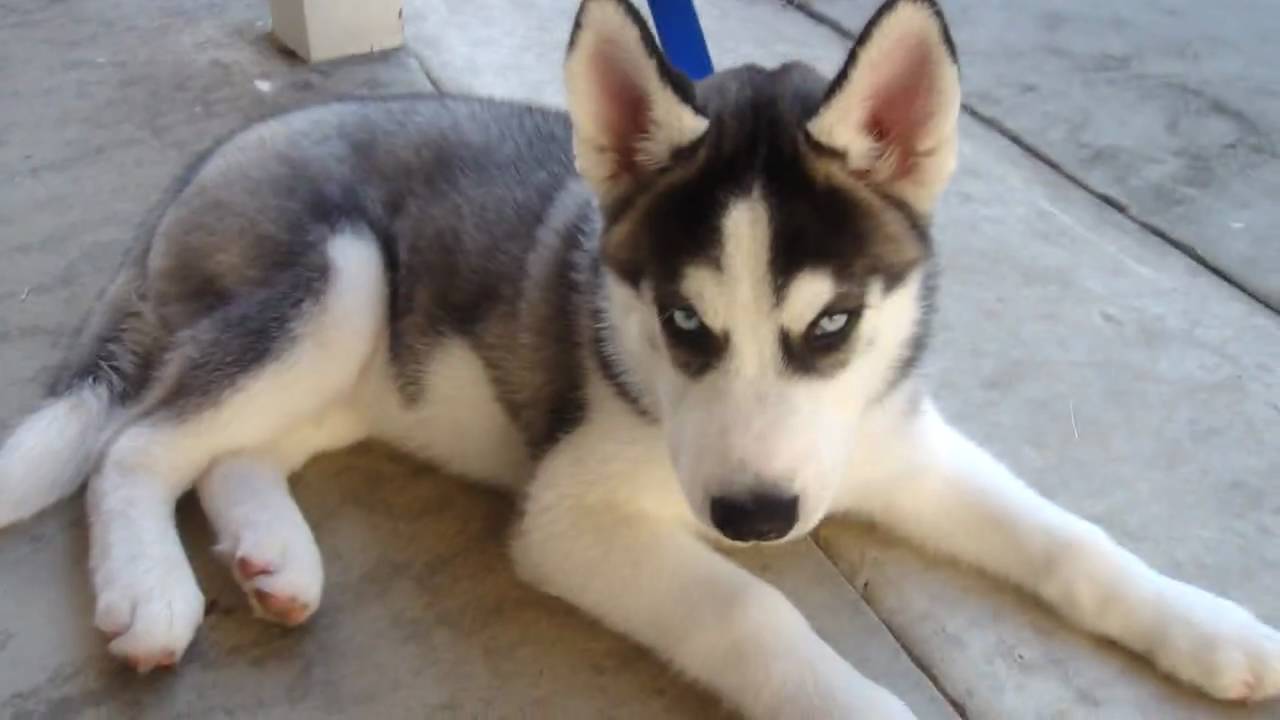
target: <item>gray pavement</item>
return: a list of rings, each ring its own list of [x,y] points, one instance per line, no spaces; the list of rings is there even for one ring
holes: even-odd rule
[[[1107,528],[1158,567],[1243,601],[1272,623],[1280,623],[1280,541],[1280,451],[1271,439],[1280,417],[1280,323],[1273,314],[972,117],[964,121],[960,170],[940,209],[936,229],[944,263],[940,326],[930,362],[943,409],[1049,495]],[[708,717],[719,712],[714,702],[670,674],[644,652],[515,581],[502,548],[511,502],[374,447],[312,462],[297,479],[299,501],[315,527],[329,573],[324,607],[305,629],[289,633],[253,621],[230,579],[208,554],[209,532],[189,502],[179,515],[210,606],[209,619],[179,672],[139,680],[112,666],[90,626],[83,523],[78,500],[0,534],[0,717],[216,716],[539,717]],[[308,68],[282,54],[265,38],[265,3],[237,0],[148,4],[132,0],[0,0],[0,228],[0,309],[0,433],[35,404],[38,378],[63,336],[109,275],[138,218],[186,159],[240,123],[275,110],[339,94],[441,89],[561,103],[559,62],[573,8],[566,0],[408,0],[406,50]],[[1081,637],[1017,594],[963,569],[924,556],[870,529],[831,523],[811,542],[740,555],[741,562],[783,588],[843,655],[902,695],[922,718],[956,717],[944,694],[969,718],[1123,718],[1280,717],[1280,705],[1234,708],[1201,700],[1113,648]],[[1174,121],[1154,104],[1147,115],[1119,111],[1086,82],[1055,96],[1048,75],[1029,76],[1038,44],[1022,32],[1025,60],[998,68],[1000,34],[979,21],[982,2],[951,2],[970,103],[1032,140],[1053,135],[1059,115],[1084,118],[1090,138],[1123,117],[1126,135],[1108,136],[1118,145]],[[717,64],[802,59],[832,71],[843,57],[847,41],[798,11],[771,0],[699,0]],[[1134,193],[1165,193],[1162,174],[1116,162]],[[1152,5],[1131,13],[1194,40],[1199,30]],[[1014,81],[1039,87],[1038,103],[999,105],[1000,91]],[[1042,23],[1050,4],[1028,2],[1006,12],[1007,23]],[[813,2],[855,26],[870,2]],[[1176,157],[1203,152],[1203,134],[1167,133]],[[1252,199],[1219,182],[1203,195],[1246,205]],[[1066,27],[1095,16],[1086,4],[1057,11]],[[1229,177],[1246,159],[1209,160],[1214,177]],[[1261,226],[1278,213],[1258,202],[1243,229]],[[1234,53],[1271,52],[1243,32]],[[1256,115],[1275,108],[1241,95],[1232,100]],[[1168,67],[1190,87],[1212,76]],[[1037,144],[1068,170],[1075,154]],[[1083,57],[1096,39],[1058,40]],[[1275,180],[1275,162],[1249,171]]]
[[[1280,325],[1274,315],[1077,189],[977,122],[965,122],[960,171],[935,220],[944,271],[932,371],[941,409],[1052,499],[1096,522],[1159,569],[1243,602],[1272,624],[1280,623],[1280,493],[1280,453],[1273,436],[1280,421]],[[867,602],[973,718],[1131,718],[1280,717],[1280,705],[1232,709],[1171,685],[1126,654],[1082,636],[998,583],[923,556],[865,530],[831,525],[819,539],[847,575],[868,581]]]
[[[1224,4],[1191,0],[1144,0],[1140,3],[1097,0],[1008,2],[1004,0],[955,0],[943,3],[958,41],[968,105],[974,112],[1023,141],[1138,220],[1176,242],[1275,309],[1280,309],[1280,248],[1275,227],[1280,184],[1280,12],[1273,0],[1238,0]],[[855,32],[875,8],[878,0],[796,0]]]

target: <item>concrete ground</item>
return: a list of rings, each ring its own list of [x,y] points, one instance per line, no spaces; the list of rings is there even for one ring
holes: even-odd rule
[[[950,3],[971,111],[963,120],[961,167],[935,221],[944,267],[941,313],[930,365],[943,409],[1050,497],[1098,522],[1161,569],[1237,599],[1280,624],[1280,450],[1272,438],[1280,418],[1280,321],[1262,302],[1275,291],[1277,248],[1261,230],[1275,220],[1277,95],[1266,74],[1278,12],[1260,0],[1238,10],[1196,13],[1174,0],[1113,11],[1101,4],[955,2]],[[377,448],[362,448],[315,461],[297,479],[299,501],[316,529],[328,570],[325,606],[306,628],[291,633],[254,622],[234,585],[208,552],[209,533],[195,507],[181,507],[182,527],[211,610],[180,672],[138,679],[112,665],[91,626],[84,525],[78,500],[0,534],[0,717],[236,716],[501,717],[705,717],[719,712],[713,700],[674,677],[646,653],[514,580],[501,543],[512,503]],[[560,102],[559,63],[574,4],[563,0],[407,0],[407,49],[310,67],[286,57],[268,40],[265,4],[248,0],[148,3],[132,0],[0,0],[0,325],[0,433],[36,404],[39,379],[63,338],[106,280],[138,219],[185,160],[249,118],[339,94],[445,90]],[[868,528],[830,523],[810,542],[741,554],[742,562],[784,588],[843,655],[903,696],[922,718],[1280,718],[1280,704],[1236,708],[1201,700],[1116,649],[1082,637],[1018,594],[956,566],[926,557]],[[871,1],[815,0],[800,10],[769,0],[698,0],[718,65],[800,58],[834,71]],[[1182,100],[1151,98],[1144,89],[1177,85]],[[1170,241],[1201,250],[1205,264],[1191,260]],[[1201,117],[1197,98],[1222,112]]]
[[[1276,197],[1280,197],[1280,84],[1276,79],[1280,56],[1280,13],[1272,0],[1237,0],[1227,5],[1190,0],[1145,0],[1140,4],[1098,0],[1019,2],[1015,12],[1006,0],[955,0],[944,4],[960,46],[969,113],[999,127],[1122,212],[1222,274],[1275,309],[1280,311],[1280,243],[1275,242]],[[802,0],[807,13],[855,33],[879,0]]]

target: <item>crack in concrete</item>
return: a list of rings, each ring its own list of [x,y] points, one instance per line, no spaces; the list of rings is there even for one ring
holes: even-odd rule
[[[1273,313],[1280,313],[1280,304],[1272,304],[1258,293],[1216,266],[1192,245],[1132,211],[1122,200],[1095,187],[1082,177],[1070,171],[1015,130],[992,116],[967,103],[962,103],[962,110],[971,117],[1006,139],[1063,178],[1113,210],[1146,233],[1160,240],[1222,281]],[[856,40],[857,34],[829,15],[813,7],[804,0],[782,0],[783,4],[793,9],[850,42]]]
[[[969,720],[970,716],[964,703],[943,684],[940,677],[925,663],[924,659],[912,650],[901,635],[895,630],[875,608],[866,596],[865,590],[870,580],[862,582],[862,588],[855,585],[841,570],[839,566],[832,558],[829,552],[817,538],[810,538],[810,542],[816,547],[822,557],[833,569],[851,591],[863,600],[867,607],[914,667],[922,674],[961,720]]]
[[[414,60],[427,81],[435,92],[443,94],[448,92],[431,72],[427,64],[425,57],[415,48],[409,45],[408,49]]]

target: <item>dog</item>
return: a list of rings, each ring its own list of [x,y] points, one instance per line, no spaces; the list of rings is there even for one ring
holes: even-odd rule
[[[693,85],[666,62],[641,16],[624,0],[582,0],[564,62],[569,112],[466,97],[401,97],[333,103],[292,112],[251,126],[211,151],[180,180],[91,314],[42,407],[21,422],[0,450],[0,526],[20,521],[86,483],[96,624],[109,638],[108,651],[141,672],[176,664],[198,629],[205,604],[174,527],[174,502],[194,486],[230,566],[257,614],[291,627],[307,620],[320,602],[324,573],[315,540],[289,490],[288,477],[310,457],[374,437],[459,475],[512,488],[524,500],[511,549],[519,576],[641,644],[748,717],[907,718],[911,709],[836,655],[781,593],[719,554],[715,545],[782,542],[802,537],[827,515],[859,516],[1022,587],[1083,629],[1147,656],[1164,672],[1219,699],[1258,700],[1280,693],[1280,635],[1237,604],[1159,574],[1093,525],[1048,502],[942,418],[916,369],[926,347],[935,274],[928,219],[955,166],[961,91],[955,50],[941,9],[931,0],[889,0],[874,14],[832,81],[805,65],[730,68]]]

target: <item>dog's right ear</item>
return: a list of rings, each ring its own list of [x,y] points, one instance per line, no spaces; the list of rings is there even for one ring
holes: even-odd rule
[[[691,82],[668,64],[640,14],[625,0],[583,0],[578,12],[565,61],[565,73],[568,107],[573,127],[573,144],[578,170],[602,200],[607,201],[667,164],[678,150],[692,144],[704,134],[709,122],[696,110]]]

